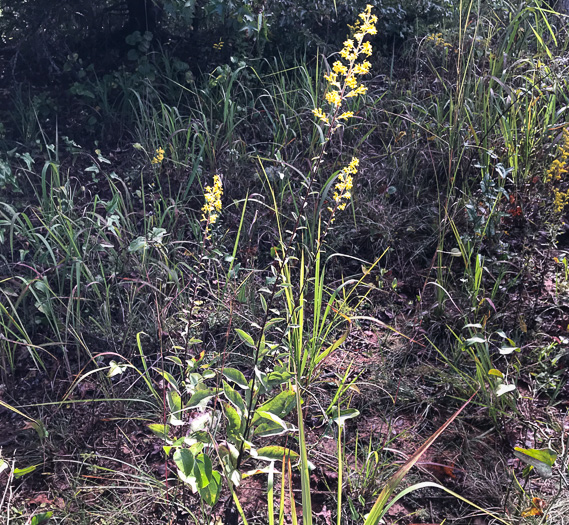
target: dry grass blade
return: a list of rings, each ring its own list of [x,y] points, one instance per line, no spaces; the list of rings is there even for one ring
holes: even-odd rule
[[[379,495],[366,520],[364,525],[375,525],[379,522],[383,515],[385,507],[390,496],[403,480],[405,476],[427,450],[459,415],[475,396],[476,392],[430,437],[427,440],[403,466],[392,476]]]

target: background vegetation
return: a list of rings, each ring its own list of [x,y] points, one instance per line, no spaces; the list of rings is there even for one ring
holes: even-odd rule
[[[569,510],[568,463],[569,264],[566,208],[569,203],[568,40],[564,3],[463,0],[177,0],[75,1],[0,0],[0,488],[0,522],[10,524],[69,523],[324,523],[562,523]],[[329,73],[342,75],[335,61],[364,64],[359,97],[346,97]],[[345,41],[363,32],[374,52],[349,58]],[[329,93],[342,92],[340,104]]]

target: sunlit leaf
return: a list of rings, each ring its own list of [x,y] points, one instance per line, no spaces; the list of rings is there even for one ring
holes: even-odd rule
[[[244,389],[249,389],[248,383],[243,373],[236,369],[227,367],[222,370],[222,372],[226,379],[235,383],[240,387]]]
[[[284,458],[290,458],[294,460],[298,458],[299,454],[287,448],[280,446],[266,446],[268,447],[263,447],[257,450],[257,458],[266,460],[271,461],[280,461]]]
[[[170,428],[169,425],[157,424],[149,424],[148,427],[153,433],[162,439],[167,440],[168,438]]]

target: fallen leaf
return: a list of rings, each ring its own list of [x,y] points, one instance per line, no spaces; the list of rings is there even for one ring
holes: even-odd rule
[[[50,500],[46,494],[39,494],[27,502],[30,504],[39,505],[51,505],[53,502],[53,500]]]

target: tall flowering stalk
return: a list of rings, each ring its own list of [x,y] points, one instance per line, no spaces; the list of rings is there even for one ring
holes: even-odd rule
[[[377,35],[376,25],[378,16],[371,14],[372,6],[368,4],[363,12],[359,15],[360,19],[354,28],[353,38],[349,38],[344,42],[344,46],[340,53],[341,60],[337,60],[333,63],[331,72],[324,77],[328,83],[328,87],[325,97],[328,106],[325,111],[322,107],[315,108],[312,112],[319,122],[328,128],[327,141],[338,127],[340,121],[346,121],[354,116],[353,112],[343,107],[349,99],[358,97],[367,93],[367,87],[361,83],[361,77],[370,73],[371,63],[367,60],[372,54],[373,50],[369,41],[364,41],[366,35]],[[353,177],[357,172],[359,161],[355,156],[348,166],[342,169],[335,184],[333,197],[334,205],[327,207],[331,215],[328,224],[334,222],[336,212],[344,210],[351,198],[351,191],[353,184]]]

